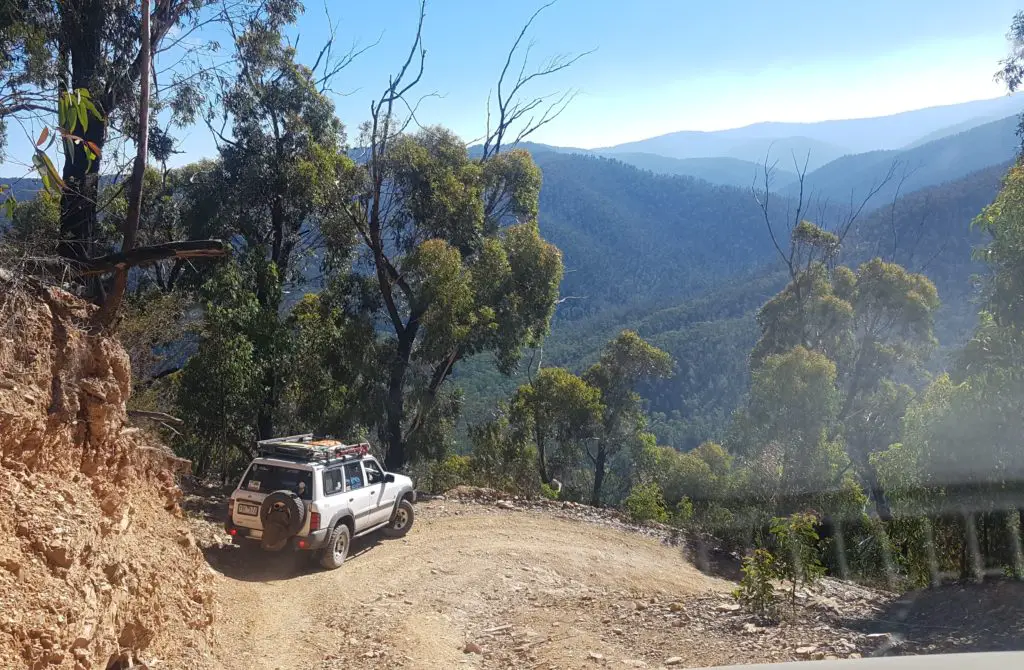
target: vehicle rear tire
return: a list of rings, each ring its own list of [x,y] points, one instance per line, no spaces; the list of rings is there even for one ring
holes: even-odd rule
[[[404,499],[399,502],[388,526],[385,527],[382,532],[388,537],[395,538],[401,537],[408,533],[413,524],[415,515],[412,503],[408,499]]]
[[[342,523],[335,526],[328,537],[324,547],[320,550],[320,557],[319,561],[322,567],[331,570],[341,567],[347,555],[349,549],[351,538],[351,534],[347,525]]]

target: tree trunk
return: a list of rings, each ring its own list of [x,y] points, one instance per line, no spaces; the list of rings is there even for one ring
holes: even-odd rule
[[[893,517],[891,506],[884,488],[879,480],[877,471],[870,461],[870,455],[865,447],[851,439],[848,450],[848,455],[856,466],[859,475],[881,521],[886,522],[892,521]]]
[[[269,439],[275,437],[274,432],[274,410],[276,395],[276,390],[277,376],[275,371],[272,366],[269,366],[264,373],[263,383],[266,393],[261,403],[257,413],[257,428],[258,440]]]
[[[65,183],[61,198],[59,256],[73,260],[81,260],[92,254],[97,228],[96,200],[98,195],[100,156],[89,165],[83,144],[74,144],[70,155],[66,155],[61,175]],[[62,14],[62,30],[67,37],[71,63],[70,89],[87,88],[95,101],[99,100],[103,91],[97,70],[102,60],[102,39],[106,15],[104,0],[80,0],[71,3]],[[106,136],[106,123],[90,117],[87,131],[80,126],[75,129],[75,134],[84,140],[93,142],[103,152]],[[101,298],[96,292],[100,290],[101,283],[96,279],[91,291],[93,299]],[[101,113],[107,114],[109,110],[101,109]]]
[[[385,438],[387,445],[387,453],[385,459],[385,467],[390,471],[398,471],[404,468],[408,460],[405,441],[402,429],[404,417],[405,380],[418,327],[418,321],[411,319],[409,323],[398,339],[398,346],[390,374],[386,404],[386,425]]]
[[[142,195],[145,171],[148,158],[151,53],[150,34],[150,0],[141,0],[140,51],[142,77],[140,83],[139,112],[137,150],[128,193],[128,208],[122,233],[122,253],[128,252],[135,247],[141,212]],[[116,272],[112,288],[97,316],[97,321],[103,325],[110,325],[116,316],[126,290],[129,269],[120,267]]]
[[[550,484],[550,478],[547,471],[545,448],[544,441],[538,437],[536,440],[538,455],[538,466],[540,479],[543,484]]]
[[[876,511],[880,519],[884,522],[890,522],[893,518],[892,510],[885,491],[878,480],[877,474],[870,464],[865,469],[865,477],[869,486],[870,496],[875,505]]]
[[[605,475],[606,457],[605,447],[601,444],[598,448],[597,458],[595,462],[595,470],[594,483],[591,501],[591,505],[599,508],[601,499],[601,491]]]

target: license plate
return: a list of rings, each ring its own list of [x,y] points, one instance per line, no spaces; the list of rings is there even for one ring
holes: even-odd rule
[[[237,508],[239,513],[242,514],[254,516],[258,516],[259,512],[259,506],[239,503]]]
[[[261,539],[262,537],[262,530],[250,530],[248,534],[248,537],[255,539]]]

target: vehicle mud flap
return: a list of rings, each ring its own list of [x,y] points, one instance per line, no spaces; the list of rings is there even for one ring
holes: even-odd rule
[[[281,490],[269,494],[264,500],[260,508],[260,517],[263,527],[263,536],[261,542],[261,548],[270,551],[277,551],[285,547],[289,538],[295,535],[304,526],[306,514],[306,505],[298,495],[291,491]]]

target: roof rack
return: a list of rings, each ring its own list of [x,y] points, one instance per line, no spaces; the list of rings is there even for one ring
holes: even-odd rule
[[[311,433],[263,440],[257,442],[260,455],[304,462],[325,462],[355,458],[359,458],[368,454],[370,445],[366,442],[349,445],[337,440],[329,439],[315,439]]]

